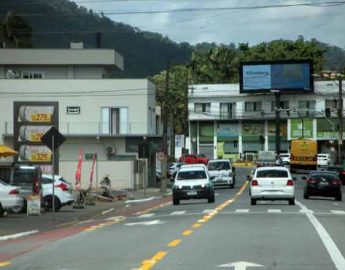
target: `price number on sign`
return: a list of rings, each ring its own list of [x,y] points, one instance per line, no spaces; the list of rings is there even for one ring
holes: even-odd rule
[[[51,115],[46,113],[35,113],[31,115],[31,117],[32,121],[37,122],[50,122],[51,120]]]
[[[31,141],[34,142],[39,142],[41,141],[41,137],[45,134],[39,132],[31,134]]]
[[[51,155],[47,153],[34,153],[36,154],[32,154],[32,161],[50,161],[51,157]]]

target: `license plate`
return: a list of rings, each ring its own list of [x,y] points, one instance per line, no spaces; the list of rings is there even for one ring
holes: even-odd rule
[[[197,191],[191,191],[187,192],[187,195],[192,195],[190,196],[197,195]]]
[[[319,182],[319,185],[322,186],[327,186],[328,184],[328,182]]]

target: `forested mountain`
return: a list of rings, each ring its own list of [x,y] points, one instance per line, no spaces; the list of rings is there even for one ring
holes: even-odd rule
[[[217,44],[213,42],[205,42],[192,46],[187,43],[176,43],[158,33],[146,32],[123,23],[115,22],[104,16],[82,7],[78,7],[75,3],[68,0],[0,0],[0,21],[4,23],[6,19],[6,14],[11,11],[27,22],[28,27],[18,29],[14,27],[13,31],[32,39],[32,48],[68,48],[71,41],[83,41],[86,48],[96,48],[96,33],[100,32],[102,37],[101,44],[102,48],[113,48],[123,55],[125,60],[125,71],[116,73],[117,77],[135,78],[153,76],[166,68],[168,58],[171,64],[189,64],[193,71],[195,82],[208,82],[212,83],[223,82],[236,82],[238,79],[236,74],[239,61],[248,60],[272,60],[279,59],[313,57],[317,61],[316,66],[318,70],[323,69],[343,71],[345,66],[345,53],[343,49],[320,42],[316,40],[306,41],[301,36],[295,41],[281,40],[265,42],[251,46],[247,44]],[[17,39],[12,43],[26,47],[30,47],[25,39]],[[223,69],[231,64],[231,70]],[[0,30],[0,36],[7,29]],[[205,59],[203,55],[208,55]]]

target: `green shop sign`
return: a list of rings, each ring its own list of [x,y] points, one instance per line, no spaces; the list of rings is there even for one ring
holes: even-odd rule
[[[308,138],[313,138],[313,123],[312,119],[291,119],[291,132],[290,137],[293,138],[303,138],[301,137]]]

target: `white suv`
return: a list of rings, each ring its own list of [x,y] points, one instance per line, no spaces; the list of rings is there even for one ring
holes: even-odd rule
[[[175,181],[173,187],[173,204],[177,206],[180,202],[180,200],[187,199],[199,199],[203,198],[207,199],[209,203],[213,203],[215,200],[214,189],[212,181],[210,179],[206,166],[202,164],[194,164],[192,165],[182,165],[175,178]]]
[[[54,183],[55,189],[54,187],[55,202],[54,200],[55,207],[55,211],[59,211],[61,207],[67,205],[71,205],[74,201],[74,197],[72,194],[72,188],[71,184],[66,181],[62,176],[58,175],[54,175]],[[52,181],[53,183],[52,175],[44,174],[42,176],[42,188],[43,192],[42,199],[42,204],[43,208],[48,211],[52,209],[52,204],[53,192]]]
[[[207,167],[209,172],[210,178],[213,182],[215,186],[220,185],[225,185],[231,187],[229,188],[234,188],[235,182],[235,175],[233,169],[234,169],[228,159],[217,159],[215,160],[209,160]]]

